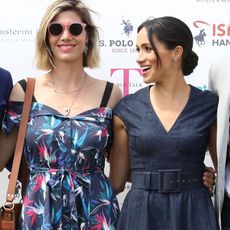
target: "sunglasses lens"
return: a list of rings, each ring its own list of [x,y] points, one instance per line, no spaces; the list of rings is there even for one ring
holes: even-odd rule
[[[50,25],[49,30],[50,34],[54,36],[57,36],[61,34],[63,30],[63,28],[61,24],[57,23],[54,23]]]
[[[83,26],[81,24],[77,23],[74,23],[70,25],[69,29],[70,33],[74,36],[77,36],[81,34],[83,30]]]

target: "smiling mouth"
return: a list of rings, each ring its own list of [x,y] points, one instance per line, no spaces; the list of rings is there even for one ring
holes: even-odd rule
[[[58,45],[58,47],[70,48],[74,47],[74,45]]]
[[[142,71],[143,73],[147,71],[152,67],[150,66],[144,66],[146,67],[142,67]]]

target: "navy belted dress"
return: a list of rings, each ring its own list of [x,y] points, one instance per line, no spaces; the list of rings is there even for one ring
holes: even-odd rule
[[[149,92],[150,86],[144,88],[131,95],[126,96],[119,102],[114,110],[114,114],[121,118],[124,122],[128,133],[131,171],[132,188],[128,193],[124,201],[118,223],[117,230],[217,230],[217,224],[214,209],[209,191],[203,185],[202,177],[204,169],[204,159],[210,135],[210,130],[216,119],[218,99],[215,95],[208,91],[202,91],[190,85],[191,89],[189,99],[183,110],[170,130],[166,131],[160,120],[151,105]]]

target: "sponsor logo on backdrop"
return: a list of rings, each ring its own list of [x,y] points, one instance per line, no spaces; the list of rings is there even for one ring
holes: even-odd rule
[[[198,46],[206,45],[205,44],[205,36],[207,36],[204,29],[202,29],[198,32],[200,33],[194,37],[195,40]]]
[[[18,28],[14,27],[4,28],[0,26],[0,42],[23,42],[34,41],[36,31],[31,28]]]
[[[198,88],[203,91],[207,90],[208,88],[209,87],[205,84],[196,86]]]
[[[226,23],[212,24],[205,21],[199,20],[193,22],[194,30],[194,34],[197,34],[194,36],[194,40],[199,47],[206,46],[206,45],[216,47],[221,47],[230,46],[230,22]]]
[[[112,53],[136,53],[136,50],[134,42],[131,36],[134,30],[134,27],[130,19],[125,19],[127,18],[122,17],[120,25],[118,23],[117,26],[118,34],[116,37],[110,38],[107,40],[100,40],[100,44],[99,42],[100,47],[110,49]]]
[[[121,87],[123,89],[123,93],[125,96],[129,94],[130,93],[130,89],[134,88],[136,89],[132,91],[135,91],[143,87],[143,83],[141,78],[140,78],[142,75],[142,70],[139,68],[111,68],[111,77],[115,76],[115,77],[120,77],[120,83],[117,83],[117,85]],[[134,77],[135,79],[136,77],[136,81],[134,81]],[[138,80],[141,79],[141,82]],[[116,76],[116,72],[118,75]],[[132,79],[133,81],[131,81],[131,77]]]
[[[127,35],[128,38],[133,30],[133,26],[130,21],[131,20],[126,20],[123,18],[122,17],[122,21],[121,25],[123,25],[123,33]]]

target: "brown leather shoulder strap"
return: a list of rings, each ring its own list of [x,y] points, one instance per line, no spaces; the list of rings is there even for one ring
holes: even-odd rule
[[[6,199],[7,202],[12,202],[14,198],[15,194],[15,190],[18,176],[19,170],[22,154],[24,143],[27,127],[31,105],[35,82],[35,78],[27,78],[27,86],[25,94],[24,102],[22,111],[22,115],[18,133],[14,155],[13,163],[11,173],[10,179],[7,192]]]

